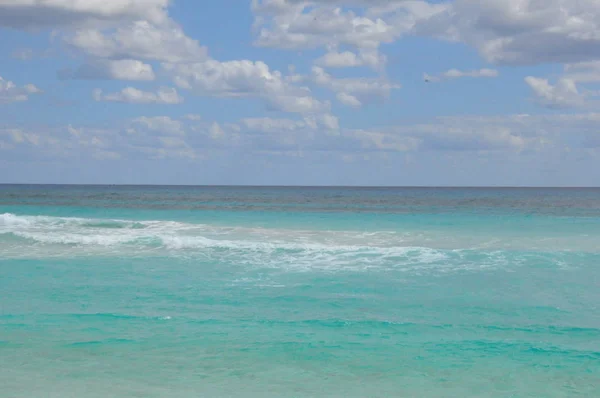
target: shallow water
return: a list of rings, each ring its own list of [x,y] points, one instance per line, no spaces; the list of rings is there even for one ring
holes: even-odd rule
[[[403,189],[0,186],[0,383],[3,397],[242,397],[246,396],[351,397],[600,397],[600,189]]]

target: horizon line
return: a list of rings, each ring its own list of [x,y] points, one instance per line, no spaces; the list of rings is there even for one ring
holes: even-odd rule
[[[598,189],[600,186],[540,186],[480,185],[475,185],[471,186],[467,185],[393,185],[275,185],[229,184],[129,184],[95,183],[8,183],[0,182],[0,186],[75,186],[110,187],[180,187],[213,188],[362,188],[371,189],[392,188],[415,189],[438,189],[442,188],[447,189]]]

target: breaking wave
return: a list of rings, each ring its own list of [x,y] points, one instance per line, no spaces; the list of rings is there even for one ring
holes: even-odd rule
[[[0,251],[9,258],[36,258],[58,256],[66,257],[79,256],[183,256],[213,261],[267,267],[293,266],[297,268],[360,269],[385,268],[428,269],[446,270],[494,267],[500,264],[518,265],[522,260],[505,251],[490,247],[475,248],[464,245],[451,248],[435,245],[445,240],[415,232],[381,231],[333,231],[238,227],[186,223],[173,221],[139,221],[112,219],[93,219],[69,217],[25,216],[6,213],[0,215]],[[560,256],[553,256],[551,262],[561,266]]]

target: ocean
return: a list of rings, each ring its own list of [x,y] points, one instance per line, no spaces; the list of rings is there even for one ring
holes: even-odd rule
[[[0,397],[103,397],[600,397],[600,189],[200,187],[0,185]]]

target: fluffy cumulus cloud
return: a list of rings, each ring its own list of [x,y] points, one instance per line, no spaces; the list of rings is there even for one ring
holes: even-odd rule
[[[313,66],[311,79],[316,85],[327,88],[336,93],[337,99],[344,105],[355,107],[359,107],[366,103],[385,99],[390,96],[391,90],[400,88],[400,85],[391,83],[383,78],[336,78],[327,73],[323,68]]]
[[[151,21],[155,23],[162,23],[166,17],[166,9],[170,0],[112,0],[108,1],[96,0],[0,0],[0,26],[5,26],[22,29],[33,29],[62,26],[84,26],[88,24],[95,24],[125,20],[137,20],[142,19]]]
[[[122,25],[114,29],[86,29],[78,30],[65,37],[66,42],[76,49],[86,54],[97,58],[120,59],[137,59],[170,62],[186,62],[202,60],[206,58],[206,48],[200,45],[197,40],[188,37],[178,25],[171,21],[160,25],[156,25],[144,20],[140,20]]]
[[[384,67],[387,60],[386,56],[381,54],[376,50],[361,50],[358,54],[350,51],[339,52],[335,51],[329,52],[315,61],[315,64],[319,66],[331,68],[341,68],[366,66],[376,70],[380,70]]]
[[[206,59],[206,48],[200,45],[198,41],[187,36],[179,25],[169,17],[167,8],[171,0],[113,0],[109,1],[65,0],[0,0],[0,25],[26,29],[47,27],[54,29],[53,36],[58,36],[77,54],[84,56],[89,60],[76,70],[64,70],[59,75],[64,78],[83,79],[152,80],[155,78],[153,67],[147,61],[172,62],[188,62]]]
[[[131,87],[127,87],[120,91],[115,93],[104,94],[100,88],[93,91],[93,96],[96,101],[101,101],[116,102],[136,104],[181,104],[184,100],[174,88],[162,87],[156,92],[147,92]]]
[[[0,14],[5,10],[23,15],[33,26],[58,28],[53,34],[61,39],[74,54],[85,57],[87,61],[78,68],[59,71],[59,77],[71,79],[106,79],[139,81],[156,79],[152,62],[196,62],[207,59],[207,50],[198,41],[187,36],[179,25],[169,17],[167,10],[170,0],[126,0],[104,1],[54,0],[18,1],[0,0]]]
[[[38,94],[42,92],[39,88],[32,84],[28,84],[22,87],[18,86],[12,81],[6,80],[0,77],[0,104],[3,104],[15,102],[20,102],[27,101],[32,94]]]
[[[297,48],[315,48],[323,46],[345,44],[367,48],[374,48],[383,42],[392,42],[396,34],[394,28],[382,20],[374,20],[356,15],[351,11],[344,11],[339,8],[316,8],[304,13],[304,7],[291,5],[286,11],[273,15],[271,24],[261,27],[256,43],[261,46],[292,49]],[[259,12],[271,10],[263,5],[254,8]]]
[[[179,87],[191,90],[200,95],[223,97],[252,97],[259,98],[265,102],[269,108],[285,112],[298,113],[322,113],[328,110],[330,104],[315,99],[308,88],[297,86],[291,83],[278,71],[273,71],[264,63],[259,61],[253,62],[249,60],[221,62],[214,60],[209,60],[201,63],[177,64],[164,64],[164,69],[171,74],[175,82]]]
[[[83,65],[75,70],[69,69],[63,70],[59,72],[59,77],[65,79],[104,80],[102,79],[113,80],[146,81],[155,80],[156,77],[152,66],[138,60],[126,59],[121,60],[97,60]]]
[[[600,82],[598,63],[600,59],[600,3],[594,0],[492,0],[483,2],[474,0],[455,0],[445,9],[419,22],[413,29],[413,33],[466,43],[476,48],[485,60],[492,63],[512,66],[557,63],[564,65],[564,75],[551,79],[541,76],[528,76],[525,80],[538,104],[550,108],[596,107],[597,103],[593,99],[598,93],[589,84]],[[450,76],[432,76],[430,81],[441,80]]]
[[[169,17],[167,10],[168,0],[137,1],[133,0],[118,0],[113,2],[56,0],[21,2],[0,0],[0,9],[29,18],[36,26],[69,27],[57,33],[75,54],[83,56],[88,60],[78,68],[59,72],[59,77],[66,79],[105,79],[139,81],[156,79],[153,63],[161,63],[168,76],[180,87],[200,95],[222,97],[249,97],[261,99],[269,109],[286,112],[308,114],[323,114],[329,111],[329,102],[316,100],[307,87],[300,87],[289,81],[280,72],[272,70],[264,62],[243,60],[222,62],[208,57],[206,49],[197,40],[187,36],[181,27]],[[170,104],[182,101],[176,92],[163,89],[156,93],[145,92],[129,87],[120,92],[107,94],[96,92],[94,96],[97,100],[108,101]],[[32,21],[43,14],[44,21]],[[64,14],[63,18],[54,18],[54,14]]]
[[[472,0],[455,0],[445,9],[416,25],[414,30],[419,34],[436,36],[441,38],[464,42],[477,48],[487,61],[500,64],[534,64],[552,62],[567,63],[600,59],[600,3],[595,0],[490,0],[486,1]]]
[[[565,108],[582,106],[585,102],[584,97],[578,90],[574,81],[570,79],[561,79],[554,85],[549,83],[548,79],[540,78],[530,76],[524,79],[533,92],[537,101],[543,105],[552,108]]]
[[[256,44],[260,46],[292,49],[305,48],[334,47],[347,45],[363,49],[374,49],[385,43],[391,43],[403,35],[409,33],[420,20],[425,19],[445,9],[446,5],[432,4],[425,1],[342,1],[320,0],[311,1],[261,0],[253,0],[252,8],[256,15],[255,28],[257,32]]]
[[[71,126],[35,129],[18,126],[0,127],[0,152],[38,151],[40,156],[89,157],[107,161],[136,157],[158,159],[174,158],[195,161],[216,152],[265,154],[339,153],[348,158],[395,153],[489,153],[526,153],[600,148],[596,97],[600,74],[600,4],[595,0],[456,0],[452,1],[398,0],[253,0],[249,3],[254,16],[253,45],[298,53],[308,48],[311,58],[302,63],[293,60],[303,72],[280,73],[282,63],[275,68],[258,59],[218,60],[209,55],[200,38],[190,37],[168,13],[169,0],[0,0],[0,28],[50,30],[60,49],[80,60],[73,69],[59,71],[60,78],[75,80],[157,81],[154,92],[131,87],[93,90],[92,98],[99,102],[170,105],[183,103],[182,91],[189,103],[193,94],[206,97],[255,99],[272,113],[239,120],[212,120],[210,115],[146,116],[113,122],[113,127]],[[508,67],[553,63],[564,65],[560,75],[540,76],[533,72],[520,83],[529,88],[536,103],[549,108],[583,108],[588,114],[514,115],[491,117],[470,116],[435,118],[418,122],[397,121],[386,127],[367,126],[368,116],[359,118],[362,128],[351,128],[333,114],[330,100],[354,109],[344,110],[349,114],[368,104],[385,102],[401,85],[387,78],[388,46],[411,34],[466,44],[477,50],[486,63]],[[21,86],[0,77],[0,104],[25,101],[41,91],[33,84]],[[430,82],[474,78],[496,78],[500,75],[497,69],[486,68],[470,70],[452,69],[424,77]],[[27,50],[14,55],[22,60],[32,59],[33,52]]]
[[[377,69],[385,64],[385,56],[377,57],[379,45],[393,42],[406,35],[423,35],[451,41],[463,42],[476,48],[485,60],[494,64],[513,65],[560,63],[586,69],[573,78],[573,71],[553,84],[540,77],[528,77],[527,81],[539,102],[546,106],[581,106],[590,95],[589,90],[576,88],[579,83],[596,81],[593,63],[600,60],[600,4],[595,0],[572,1],[568,0],[460,0],[441,2],[386,0],[254,0],[252,5],[255,15],[256,43],[261,46],[292,49],[323,47],[328,51],[314,62],[318,66],[328,68],[367,66]],[[427,81],[437,81],[467,77],[496,77],[499,73],[493,69],[462,71],[453,69],[436,76],[424,75]],[[340,101],[348,105],[358,107],[362,101],[347,91],[341,91],[336,95]],[[354,47],[357,51],[339,50],[347,46]]]
[[[537,102],[546,107],[553,108],[597,107],[598,103],[595,99],[599,94],[598,90],[594,90],[594,85],[600,83],[600,61],[588,61],[579,63],[565,64],[563,73],[554,84],[548,79],[540,77],[529,76],[525,78],[525,81],[531,89]]]

